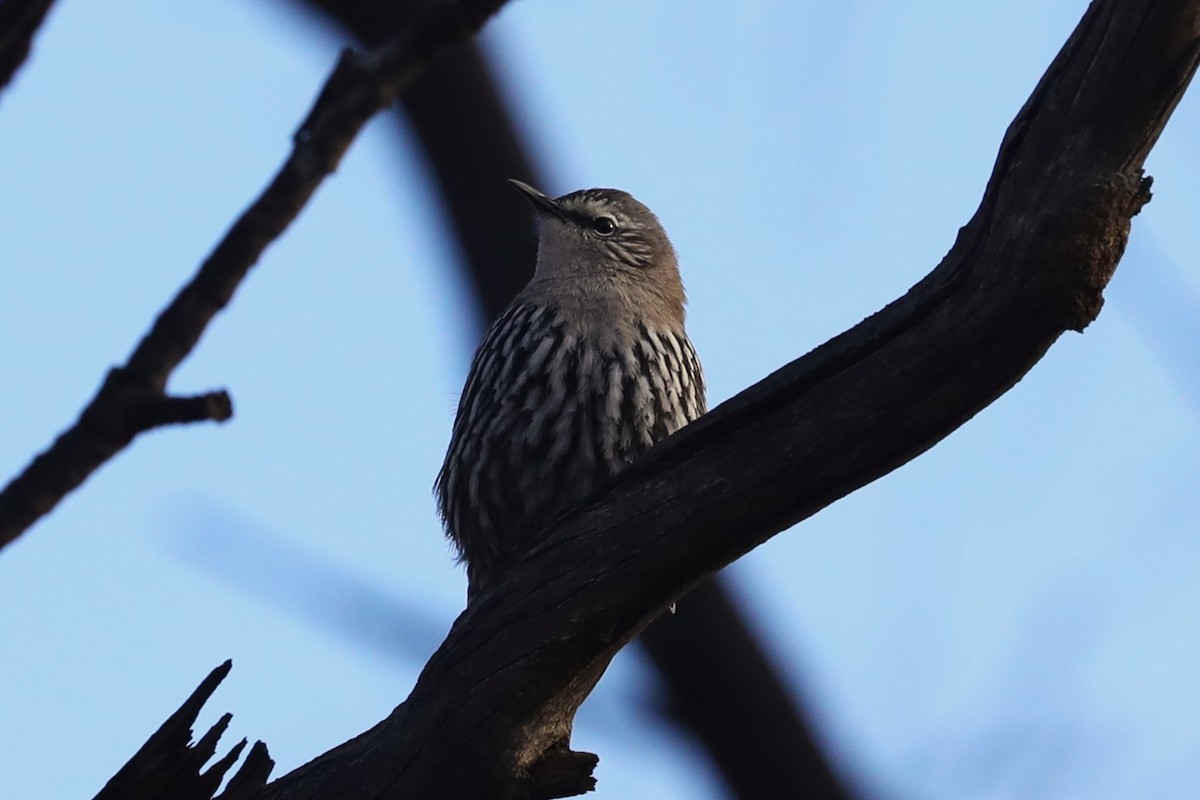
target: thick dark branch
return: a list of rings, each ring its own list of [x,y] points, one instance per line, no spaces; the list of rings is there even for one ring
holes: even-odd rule
[[[33,38],[54,1],[52,0],[0,0],[0,90],[4,89],[28,56]]]
[[[549,753],[560,760],[576,709],[616,652],[689,587],[780,531],[922,453],[1015,384],[1065,330],[1082,330],[1100,310],[1103,289],[1124,250],[1131,218],[1150,197],[1140,167],[1195,71],[1200,47],[1200,0],[1096,0],[1010,128],[980,207],[942,263],[907,294],[874,316],[747,390],[656,448],[593,501],[556,525],[551,536],[465,611],[427,665],[408,700],[375,727],[264,788],[262,798],[525,798]]]
[[[1094,3],[1008,131],[981,206],[942,263],[899,301],[746,391],[655,449],[593,502],[558,524],[551,536],[463,613],[404,704],[373,729],[266,787],[264,798],[525,797],[539,761],[565,744],[575,711],[615,652],[691,586],[768,538],[928,449],[1016,383],[1065,330],[1081,330],[1099,313],[1103,290],[1124,250],[1131,218],[1149,198],[1140,167],[1196,68],[1200,42],[1200,0],[1101,0]]]
[[[796,701],[749,626],[720,575],[696,587],[687,597],[686,612],[660,619],[639,637],[667,690],[666,708],[672,719],[705,747],[737,798],[805,797],[809,800],[844,800],[848,795],[826,761]],[[462,250],[465,269],[475,290],[482,332],[529,279],[537,244],[523,199],[514,195],[504,178],[521,176],[542,187],[536,160],[529,155],[494,77],[487,54],[471,41],[463,41],[405,92],[394,113],[406,115],[411,132],[419,138]],[[299,0],[341,22],[363,45],[374,46],[400,25],[418,3],[387,0]]]
[[[267,248],[292,222],[326,176],[331,173],[368,118],[387,105],[436,57],[452,44],[478,29],[505,0],[463,0],[433,4],[425,17],[379,47],[364,53],[345,52],[296,136],[294,149],[271,183],[234,224],[195,275],[164,310],[123,367],[114,370],[77,421],[0,493],[0,547],[7,545],[143,431],[165,423],[228,418],[232,408],[223,392],[188,399],[167,397],[164,390],[171,373],[192,350],[210,321],[230,300],[243,279]]]

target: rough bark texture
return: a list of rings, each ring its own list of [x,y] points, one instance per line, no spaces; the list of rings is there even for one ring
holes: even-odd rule
[[[838,800],[849,796],[825,758],[801,708],[754,633],[721,577],[716,575],[689,592],[684,613],[660,618],[638,638],[667,690],[662,711],[703,746],[736,798],[753,800],[803,796],[809,800]],[[404,93],[395,112],[409,124],[398,132],[407,139],[410,131],[418,138],[464,256],[463,263],[476,298],[478,332],[482,333],[530,278],[536,254],[536,239],[525,199],[512,191],[505,178],[518,177],[552,193],[509,113],[485,52],[471,41],[463,41]],[[414,15],[409,3],[390,0],[300,0],[302,5],[316,9],[344,26],[363,46],[375,46]]]
[[[941,264],[907,294],[867,320],[740,394],[656,448],[593,501],[556,525],[550,537],[464,612],[428,663],[408,700],[374,728],[265,787],[262,798],[525,798],[542,791],[529,778],[548,753],[559,763],[575,710],[615,652],[695,583],[777,533],[930,448],[1022,378],[1065,330],[1082,330],[1101,309],[1102,292],[1124,250],[1131,218],[1150,197],[1140,167],[1195,70],[1200,44],[1200,0],[1098,0],[1091,7],[1007,132],[981,205]],[[581,770],[575,788],[586,788]]]

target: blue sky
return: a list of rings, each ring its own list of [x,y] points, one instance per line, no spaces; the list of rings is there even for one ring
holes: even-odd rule
[[[232,656],[235,667],[200,722],[233,711],[231,736],[266,740],[283,773],[374,723],[400,702],[462,604],[463,582],[440,536],[430,492],[474,341],[453,249],[417,149],[395,147],[390,122],[374,122],[283,240],[274,245],[171,383],[181,394],[228,386],[237,412],[231,423],[157,432],[141,439],[0,556],[0,797],[91,797],[212,667]],[[874,798],[1186,798],[1199,779],[1200,536],[1199,226],[1200,100],[1186,97],[1147,165],[1157,180],[1098,320],[1082,335],[1067,334],[1018,386],[929,453],[761,547],[729,571],[777,657],[821,724],[836,758]],[[976,207],[1004,130],[1087,6],[1084,2],[743,3],[730,7],[612,2],[601,5],[515,0],[485,32],[524,127],[547,165],[552,194],[600,184],[628,189],[658,212],[679,250],[691,302],[688,324],[707,371],[713,405],[878,309],[933,268]],[[340,44],[280,2],[62,2],[49,18],[30,62],[0,99],[0,241],[3,245],[0,474],[13,475],[63,428],[280,163]],[[601,754],[599,798],[722,798],[722,792],[689,745],[646,714],[656,687],[634,652],[620,656],[581,715],[575,745]],[[365,597],[384,614],[368,621],[351,613]]]

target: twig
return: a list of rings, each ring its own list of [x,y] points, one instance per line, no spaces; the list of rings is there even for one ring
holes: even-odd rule
[[[389,104],[427,65],[453,43],[478,29],[506,0],[461,0],[434,4],[429,14],[379,47],[362,53],[346,50],[294,138],[294,150],[268,186],[232,226],[195,275],[163,311],[124,365],[113,370],[75,423],[0,493],[0,549],[12,541],[109,459],[126,447],[137,434],[166,424],[228,419],[233,409],[224,391],[189,398],[167,396],[165,388],[171,373],[193,349],[213,317],[229,303],[238,286],[269,245],[289,226],[327,175],[331,174],[368,118]]]

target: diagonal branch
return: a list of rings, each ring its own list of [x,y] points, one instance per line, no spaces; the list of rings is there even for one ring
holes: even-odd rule
[[[0,548],[12,541],[140,433],[165,424],[229,418],[232,411],[228,396],[221,391],[190,399],[167,396],[165,388],[171,374],[195,346],[211,320],[229,301],[252,266],[295,218],[326,176],[332,173],[367,119],[386,106],[450,45],[477,30],[506,0],[460,0],[433,4],[427,15],[382,45],[365,53],[345,52],[296,135],[292,153],[264,191],[237,220],[191,280],[164,309],[124,366],[114,369],[77,421],[0,493]]]
[[[539,780],[548,761],[557,771],[552,791],[585,791],[590,759],[565,757],[574,713],[615,653],[688,588],[772,536],[930,448],[1019,381],[1065,330],[1082,330],[1100,311],[1103,291],[1124,251],[1132,217],[1150,197],[1141,165],[1194,74],[1200,54],[1200,0],[1095,0],[1005,135],[984,199],[941,264],[907,294],[867,320],[755,385],[661,444],[590,502],[556,524],[548,537],[460,616],[405,702],[375,727],[265,787],[256,797],[284,800],[295,798],[520,798],[551,795]],[[572,782],[563,773],[579,767]]]
[[[7,86],[16,72],[28,57],[31,47],[33,38],[53,3],[53,0],[0,0],[0,91]]]
[[[545,753],[561,747],[576,709],[614,653],[689,587],[775,534],[927,450],[1016,383],[1066,330],[1082,330],[1100,310],[1103,290],[1124,250],[1131,218],[1150,196],[1140,167],[1195,71],[1200,48],[1200,0],[1098,0],[1092,6],[1008,131],[981,205],[942,264],[903,297],[869,319],[742,393],[655,449],[591,503],[560,523],[546,542],[529,553],[500,585],[478,598],[457,621],[405,704],[374,729],[267,787],[266,797],[516,797],[521,780]]]
[[[661,618],[638,637],[666,690],[662,710],[705,748],[735,798],[805,797],[809,800],[846,800],[850,795],[820,749],[816,734],[722,577],[717,575],[693,589],[686,601],[687,613]],[[393,113],[408,118],[408,129],[396,132],[415,136],[421,144],[461,249],[463,266],[475,291],[480,332],[498,315],[528,279],[537,244],[525,203],[511,194],[505,178],[517,176],[541,187],[545,182],[504,101],[486,50],[468,39],[406,91]],[[365,46],[373,46],[401,24],[416,3],[391,0],[300,0],[302,5],[317,9],[341,23]]]

